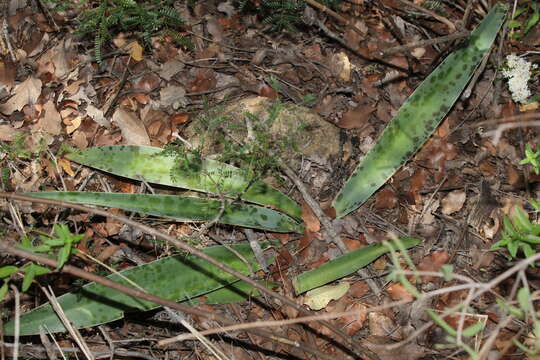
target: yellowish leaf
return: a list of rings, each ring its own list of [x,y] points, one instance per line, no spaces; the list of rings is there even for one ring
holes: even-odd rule
[[[304,304],[311,308],[313,310],[320,310],[324,308],[328,305],[331,300],[336,300],[340,298],[347,293],[350,286],[348,282],[343,282],[336,285],[327,285],[311,290],[307,292],[304,298]]]
[[[133,41],[126,46],[126,48],[132,59],[138,62],[142,60],[143,58],[143,49],[141,45],[136,41]]]

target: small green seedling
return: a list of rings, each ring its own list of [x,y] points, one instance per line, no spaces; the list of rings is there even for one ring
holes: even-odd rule
[[[17,247],[21,249],[36,253],[44,253],[50,256],[55,256],[59,265],[58,270],[62,267],[76,250],[72,246],[79,242],[85,235],[76,235],[71,233],[66,225],[54,225],[53,230],[56,237],[40,235],[40,243],[35,246],[27,236],[21,238],[21,242]],[[23,273],[24,277],[21,285],[21,289],[24,293],[29,289],[36,276],[40,276],[50,272],[49,268],[31,262],[20,267],[9,265],[0,267],[0,278],[4,282],[0,288],[0,302],[7,294],[11,276],[17,272]]]
[[[476,351],[470,346],[458,338],[458,331],[445,321],[443,317],[439,315],[430,309],[425,310],[431,318],[435,324],[442,328],[447,334],[446,339],[451,346],[455,346],[459,347],[469,354],[471,359],[476,360],[480,359],[478,352]],[[461,333],[461,337],[468,338],[475,336],[481,332],[485,328],[486,322],[481,320],[476,322],[472,325],[468,327],[463,329]],[[447,345],[439,345],[438,348],[443,348],[448,347]]]
[[[519,164],[522,165],[531,164],[532,169],[537,176],[540,172],[540,151],[536,150],[537,151],[533,150],[529,144],[526,144],[525,153],[525,157],[521,160]],[[538,145],[537,148],[539,148]]]
[[[519,289],[516,295],[516,302],[515,306],[502,299],[498,298],[496,300],[498,306],[514,317],[521,320],[529,320],[532,324],[532,333],[534,340],[527,345],[520,342],[515,338],[512,340],[515,346],[524,352],[529,355],[536,355],[540,354],[540,312],[535,310],[532,302],[534,302],[528,287],[524,287]]]
[[[517,39],[521,38],[526,35],[535,25],[537,25],[540,19],[540,13],[539,8],[537,2],[531,1],[533,2],[527,2],[526,6],[517,8],[513,15],[511,20],[508,23],[508,27],[513,31],[510,36]]]
[[[71,233],[68,227],[63,224],[53,226],[53,231],[56,237],[40,235],[41,244],[37,245],[33,245],[28,237],[23,237],[20,244],[16,247],[32,252],[52,254],[60,247],[56,255],[56,259],[58,263],[58,269],[60,269],[67,261],[70,255],[76,251],[73,247],[73,245],[79,242],[84,236],[83,234],[76,235]]]
[[[512,259],[516,257],[520,248],[525,256],[528,257],[535,255],[535,251],[533,247],[540,243],[540,224],[534,224],[530,221],[527,213],[522,208],[515,206],[515,215],[510,219],[506,214],[503,218],[503,223],[504,229],[502,233],[502,239],[493,244],[491,248],[495,249],[504,247],[508,250],[509,254]],[[534,200],[529,203],[534,207],[540,208],[540,204]]]

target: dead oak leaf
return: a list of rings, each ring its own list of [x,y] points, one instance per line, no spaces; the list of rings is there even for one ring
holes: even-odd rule
[[[33,77],[28,77],[25,81],[16,86],[14,91],[14,95],[5,103],[0,105],[0,112],[9,115],[16,111],[20,111],[26,105],[30,105],[35,104],[41,93],[42,85],[41,80]]]
[[[404,286],[400,283],[392,283],[386,290],[386,291],[392,300],[397,301],[405,301],[410,302],[414,300],[414,296],[406,290]]]
[[[42,131],[52,135],[59,135],[62,130],[62,125],[61,127],[62,120],[61,116],[52,100],[50,100],[43,105],[44,116],[40,118],[38,122],[33,129],[38,130],[42,130]]]
[[[13,62],[7,60],[3,60],[5,61],[0,61],[0,84],[7,90],[12,89],[15,84],[16,67]]]
[[[113,115],[112,120],[117,123],[117,124],[121,130],[125,145],[145,145],[150,146],[150,140],[145,127],[141,120],[137,118],[134,114],[125,110],[121,108],[118,108]]]
[[[346,129],[351,129],[355,128],[358,129],[362,129],[370,124],[368,121],[371,115],[376,109],[374,106],[365,104],[366,105],[361,105],[354,109],[348,111],[344,113],[342,117],[337,124],[338,127]]]
[[[439,251],[435,251],[428,256],[424,257],[420,264],[416,267],[420,271],[438,272],[443,265],[447,264],[450,258],[449,253],[445,250],[441,250]],[[435,278],[427,276],[422,278],[424,282],[428,282],[433,280]]]
[[[315,233],[319,231],[320,229],[320,222],[316,215],[314,213],[311,208],[307,203],[303,202],[301,207],[302,211],[301,213],[301,217],[305,224],[305,229],[310,232]]]
[[[465,191],[461,190],[453,190],[446,196],[441,200],[442,213],[446,215],[450,215],[461,210],[464,204],[466,199],[466,195]]]
[[[186,92],[183,87],[170,85],[160,91],[160,98],[162,106],[167,107],[171,107],[175,110],[188,104],[188,100],[186,98]]]
[[[21,130],[13,128],[12,125],[8,124],[4,124],[0,125],[0,141],[13,141],[16,135],[20,134]]]

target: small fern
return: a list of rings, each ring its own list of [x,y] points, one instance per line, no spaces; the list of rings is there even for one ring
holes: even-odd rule
[[[302,24],[302,14],[306,4],[303,0],[239,0],[237,3],[237,7],[242,11],[246,12],[251,11],[256,12],[262,16],[262,22],[269,25],[269,31],[276,31],[287,30],[293,32],[297,32],[299,28],[296,28]],[[320,3],[330,8],[335,9],[339,3],[340,0],[321,0]]]
[[[79,24],[77,32],[83,36],[93,35],[94,39],[95,59],[101,64],[103,57],[103,47],[112,37],[116,32],[134,32],[139,33],[143,43],[148,47],[151,41],[151,37],[165,31],[174,31],[182,26],[185,22],[177,12],[172,7],[172,2],[155,0],[147,1],[143,3],[139,3],[133,0],[100,0],[99,6],[94,8],[83,11],[78,18]]]

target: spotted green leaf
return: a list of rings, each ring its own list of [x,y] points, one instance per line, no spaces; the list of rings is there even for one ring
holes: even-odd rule
[[[205,302],[216,303],[239,300],[253,293],[251,288],[237,281],[235,277],[220,270],[215,266],[192,255],[177,255],[164,258],[139,266],[122,271],[122,275],[134,282],[151,294],[174,301],[192,301],[201,296],[208,297]],[[125,312],[150,310],[159,306],[154,303],[130,296],[96,283],[89,283],[76,292],[65,294],[57,298],[59,303],[70,321],[78,328],[90,327],[121,319]],[[38,335],[40,325],[44,325],[50,332],[62,332],[66,330],[50,305],[46,303],[27,313],[23,314],[20,320],[20,335]],[[238,257],[223,246],[214,246],[202,250],[208,255],[245,275],[250,273],[248,266]],[[231,246],[248,261],[255,272],[259,266],[248,244],[240,244]],[[13,335],[15,324],[11,321],[4,326],[4,334],[9,336]],[[117,274],[111,274],[108,278],[123,285],[132,286]]]
[[[351,274],[374,261],[379,257],[389,252],[389,248],[382,244],[376,244],[363,247],[336,258],[322,265],[317,268],[303,273],[295,277],[292,282],[295,292],[297,295],[323,285]],[[400,241],[404,248],[408,249],[417,245],[421,240],[413,238],[401,238]]]
[[[169,218],[185,221],[210,221],[217,219],[218,223],[242,226],[276,232],[302,232],[302,225],[290,217],[274,210],[254,205],[224,203],[224,212],[219,217],[222,204],[220,200],[169,195],[162,195],[86,192],[40,192],[25,194],[34,197],[60,200],[77,203],[104,206]]]
[[[69,159],[82,164],[120,176],[136,180],[143,180],[152,183],[183,188],[207,193],[218,194],[232,198],[240,198],[246,201],[262,205],[268,205],[284,212],[295,218],[300,219],[300,208],[295,202],[282,193],[262,181],[251,181],[247,173],[243,170],[224,163],[209,159],[191,161],[188,165],[183,166],[177,162],[174,156],[163,154],[163,150],[159,148],[146,146],[104,146],[75,151],[65,156]]]
[[[356,209],[362,204],[379,188],[405,163],[416,153],[430,136],[457,100],[481,61],[488,52],[503,22],[507,9],[506,5],[496,4],[486,17],[465,42],[462,47],[451,54],[430,74],[405,102],[381,135],[376,144],[358,166],[333,202],[337,217],[341,217]]]

